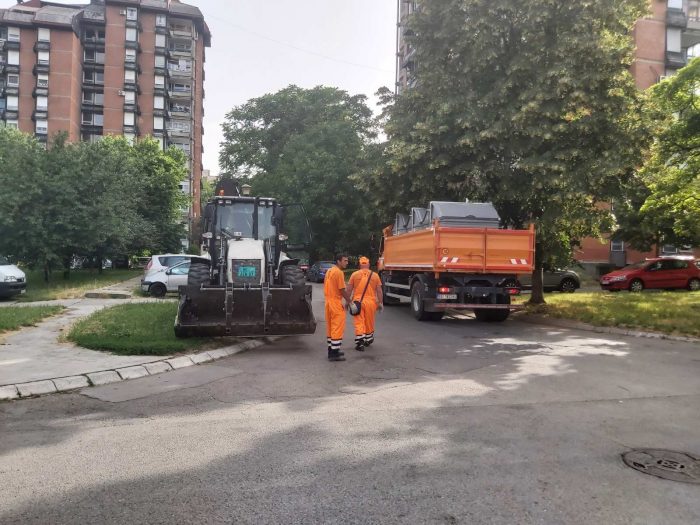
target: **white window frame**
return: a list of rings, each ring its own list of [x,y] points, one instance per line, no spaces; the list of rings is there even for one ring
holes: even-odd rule
[[[136,102],[136,95],[134,91],[125,91],[124,94],[124,104],[135,104]]]
[[[154,67],[159,68],[164,68],[166,67],[166,63],[165,56],[163,55],[155,55],[154,58]]]
[[[155,116],[154,115],[153,122],[153,126],[154,130],[163,130],[164,122],[164,121],[163,117]]]
[[[136,72],[133,70],[125,70],[124,73],[124,82],[132,84],[136,83]]]
[[[45,51],[41,50],[37,52],[37,63],[45,65],[50,63],[50,55],[49,51]]]
[[[20,55],[19,51],[15,50],[8,50],[7,53],[7,64],[10,65],[19,65],[20,63]]]
[[[162,75],[155,75],[154,78],[154,84],[156,88],[164,88],[165,86],[165,77]]]
[[[37,76],[37,87],[44,88],[48,88],[49,86],[49,75],[45,73],[39,73]]]
[[[158,14],[157,16],[156,14],[156,19],[155,23],[156,27],[167,27],[167,19],[166,15]]]
[[[19,78],[20,78],[19,74],[12,73],[7,75],[7,79],[6,84],[7,87],[19,87]],[[11,82],[10,79],[12,78],[16,78],[17,82]]]
[[[7,128],[12,129],[18,129],[18,120],[6,120],[5,124]]]
[[[9,111],[18,111],[19,109],[19,97],[15,95],[7,95],[6,100],[6,110]],[[11,103],[14,102],[14,104]]]
[[[134,126],[135,124],[135,113],[131,112],[124,112],[123,117],[123,122],[124,126]]]
[[[167,44],[166,37],[165,35],[161,34],[156,34],[155,37],[155,47],[158,48],[165,48]]]
[[[130,63],[136,63],[136,59],[137,53],[135,49],[126,48],[125,53],[125,62]]]
[[[48,97],[43,95],[40,95],[36,97],[36,107],[37,111],[48,111]],[[40,103],[43,102],[43,104]]]
[[[610,246],[611,252],[624,252],[625,250],[625,245],[624,241],[616,240],[611,240]]]
[[[137,42],[138,36],[137,30],[135,28],[131,28],[127,27],[126,30],[125,34],[125,38],[127,42]],[[129,37],[131,36],[132,38]]]
[[[165,109],[164,104],[165,100],[163,96],[155,95],[153,101],[154,99],[154,109],[164,110]]]
[[[11,42],[19,42],[21,37],[21,31],[19,27],[8,27],[7,30],[7,40]]]
[[[126,10],[126,19],[129,20],[138,20],[138,10],[135,8],[127,7]]]
[[[681,46],[681,29],[677,28],[670,28],[670,27],[666,29],[666,37],[667,51],[680,53],[682,51]]]
[[[46,120],[37,120],[35,124],[35,132],[38,134],[48,134],[48,121]]]
[[[40,42],[50,42],[50,29],[48,28],[38,28],[38,32],[37,39]]]

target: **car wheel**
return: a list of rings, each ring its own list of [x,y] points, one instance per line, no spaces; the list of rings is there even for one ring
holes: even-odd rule
[[[694,278],[689,281],[688,286],[688,290],[693,291],[700,291],[700,279]]]
[[[637,292],[642,292],[644,288],[644,286],[643,282],[639,279],[635,279],[630,283],[629,287],[629,291],[632,292],[639,293]]]
[[[574,293],[577,288],[577,284],[574,279],[568,278],[564,278],[561,282],[559,286],[559,291],[566,293]]]
[[[167,290],[164,284],[160,283],[153,283],[149,288],[149,294],[154,297],[159,298],[163,298],[166,294]]]

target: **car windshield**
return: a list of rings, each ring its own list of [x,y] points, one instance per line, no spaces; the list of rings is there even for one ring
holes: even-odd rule
[[[6,265],[10,265],[10,264],[9,260],[5,257],[4,256],[0,256],[0,266]]]

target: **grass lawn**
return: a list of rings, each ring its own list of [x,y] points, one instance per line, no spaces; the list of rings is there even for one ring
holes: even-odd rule
[[[62,306],[10,306],[0,308],[0,332],[16,330],[22,327],[33,326],[43,319],[54,315],[63,310]]]
[[[546,305],[529,307],[528,311],[558,318],[574,319],[594,325],[637,329],[690,336],[700,337],[700,292],[645,292],[636,294],[622,291],[617,293],[601,292],[588,293],[578,292],[571,294],[552,293],[545,295]],[[530,296],[523,296],[521,300],[528,300]]]
[[[83,297],[84,293],[90,290],[118,283],[142,275],[142,270],[105,269],[101,275],[96,269],[92,270],[71,270],[69,280],[64,280],[61,271],[57,271],[52,274],[49,284],[44,281],[42,271],[27,271],[27,293],[15,297],[22,302],[27,302],[49,300],[78,298]]]
[[[167,355],[195,349],[213,341],[209,338],[198,338],[176,339],[173,328],[178,305],[175,301],[162,303],[126,304],[101,310],[76,323],[65,338],[82,347],[98,350],[105,350],[124,355]],[[223,339],[227,344],[231,344],[231,338]]]

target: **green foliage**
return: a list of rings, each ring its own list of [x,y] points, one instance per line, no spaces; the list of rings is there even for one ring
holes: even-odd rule
[[[122,137],[107,137],[95,143],[67,143],[65,135],[57,135],[46,151],[32,138],[15,130],[1,128],[0,133],[0,187],[4,188],[0,196],[0,253],[10,255],[30,266],[43,269],[48,273],[53,268],[68,267],[72,255],[108,257],[150,249],[156,251],[178,250],[184,231],[180,219],[180,210],[187,203],[178,186],[187,176],[184,154],[175,148],[163,153],[154,139],[145,139],[132,146]]]
[[[314,236],[313,257],[329,257],[336,249],[365,254],[368,250],[370,233],[377,228],[375,211],[355,186],[353,177],[365,171],[368,161],[367,152],[375,135],[374,122],[364,96],[351,96],[345,92],[331,87],[302,88],[291,86],[278,92],[253,99],[229,112],[223,127],[225,139],[220,154],[220,164],[223,172],[250,179],[254,195],[275,197],[286,203],[302,203],[306,209]]]
[[[620,235],[638,249],[649,249],[652,244],[700,245],[700,58],[696,58],[674,76],[650,88],[647,103],[648,109],[646,117],[655,137],[643,167],[636,175],[635,182],[618,208],[621,224]]]
[[[550,0],[446,0],[442,2],[420,2],[420,9],[408,23],[414,36],[407,37],[416,50],[416,86],[395,99],[385,92],[388,144],[378,176],[366,185],[380,204],[393,211],[434,200],[484,200],[493,202],[507,226],[522,227],[534,221],[537,227],[537,265],[559,265],[571,259],[572,247],[582,237],[598,234],[610,226],[611,216],[599,205],[620,191],[623,180],[637,162],[644,131],[639,127],[637,93],[628,69],[632,59],[631,29],[646,7],[645,0],[612,0],[565,2]]]
[[[29,307],[21,306],[16,307],[4,307],[0,308],[0,333],[7,331],[16,330],[22,327],[33,326],[43,319],[56,314],[65,308],[61,306],[33,306]]]
[[[101,310],[77,322],[71,329],[67,339],[83,347],[98,350],[105,350],[124,355],[168,355],[197,348],[211,340],[202,338],[178,339],[174,336],[173,323],[177,310],[177,302],[162,302],[149,304],[127,304]],[[230,345],[230,340],[225,341]]]

